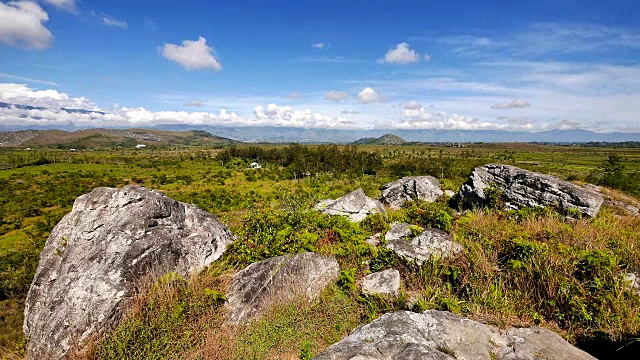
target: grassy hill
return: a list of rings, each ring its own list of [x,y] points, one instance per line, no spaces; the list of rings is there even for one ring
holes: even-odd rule
[[[364,138],[360,139],[353,143],[357,145],[401,145],[406,143],[406,141],[398,136],[391,134],[386,134],[378,138]]]
[[[29,130],[10,132],[0,132],[0,147],[42,147],[67,149],[72,148],[80,149],[102,147],[134,147],[138,144],[151,145],[226,145],[238,142],[231,139],[220,137],[204,131],[176,131],[141,129],[129,129],[125,130],[115,129],[90,129],[69,132],[60,130]]]

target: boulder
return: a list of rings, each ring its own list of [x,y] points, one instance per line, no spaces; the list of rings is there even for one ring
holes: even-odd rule
[[[137,186],[128,186],[121,189],[109,188],[98,188],[76,199],[72,210],[53,229],[41,254],[40,261],[26,299],[24,332],[29,341],[27,347],[27,357],[32,359],[61,358],[75,345],[115,324],[122,316],[142,277],[174,272],[183,276],[199,271],[219,258],[234,238],[227,228],[214,216],[194,206],[175,201],[158,192]]]
[[[443,191],[440,188],[440,183],[435,177],[429,176],[417,176],[413,177],[405,177],[387,184],[381,188],[382,192],[381,200],[383,204],[395,209],[399,208],[407,201],[417,199],[421,199],[429,202],[433,202],[443,195]]]
[[[326,205],[322,211],[324,213],[330,215],[334,215],[347,216],[351,222],[360,222],[369,215],[378,212],[384,212],[383,206],[378,202],[368,197],[361,188],[345,195]]]
[[[508,165],[496,164],[488,164],[475,169],[461,189],[460,194],[465,204],[469,207],[484,207],[490,202],[486,190],[494,186],[501,190],[501,197],[507,209],[517,209],[523,207],[542,207],[553,205],[565,210],[574,209],[586,216],[592,217],[596,216],[604,200],[601,194],[594,191],[557,178],[553,176],[533,172]]]
[[[386,270],[370,274],[363,279],[362,287],[362,291],[366,294],[393,295],[393,296],[397,295],[400,287],[400,274],[398,270],[392,269]]]
[[[320,360],[411,360],[426,359],[449,360],[457,359],[500,360],[532,360],[537,359],[556,360],[565,359],[586,360],[595,358],[568,343],[558,335],[548,330],[539,327],[525,328],[513,328],[503,331],[445,311],[429,310],[422,314],[403,311],[388,313],[368,324],[356,328],[348,337],[330,347],[313,359]]]
[[[637,271],[631,272],[623,273],[624,281],[626,289],[637,295],[640,295],[640,269],[633,269]]]
[[[314,209],[320,211],[325,210],[327,206],[336,201],[332,199],[324,199],[326,200],[322,200],[314,206]]]
[[[418,265],[422,265],[427,260],[434,256],[443,257],[448,257],[456,254],[463,250],[462,246],[454,240],[452,236],[445,232],[437,229],[427,229],[419,235],[409,241],[402,239],[388,241],[386,247],[391,250],[399,256],[411,261],[415,260]]]
[[[366,243],[372,246],[378,246],[380,243],[381,234],[380,233],[376,233],[370,237],[365,241]]]
[[[448,198],[452,198],[455,197],[456,193],[454,191],[450,190],[445,190],[444,192],[444,196]]]
[[[404,223],[395,222],[391,224],[389,229],[385,235],[385,241],[402,240],[409,239],[412,235],[411,226],[410,224]]]
[[[234,276],[227,293],[228,320],[232,323],[241,323],[256,317],[275,303],[294,300],[300,297],[305,297],[310,300],[318,296],[327,285],[337,279],[339,268],[339,264],[335,258],[308,252],[295,255],[279,256],[251,264]]]

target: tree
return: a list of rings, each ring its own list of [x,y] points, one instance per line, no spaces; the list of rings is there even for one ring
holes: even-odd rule
[[[603,161],[599,168],[603,176],[599,184],[615,188],[622,188],[624,184],[625,180],[625,167],[620,156],[615,154],[610,154],[607,160]]]

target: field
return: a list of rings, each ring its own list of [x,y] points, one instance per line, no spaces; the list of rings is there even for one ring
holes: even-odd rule
[[[470,144],[463,147],[414,145],[400,146],[240,146],[232,148],[180,147],[135,150],[113,149],[71,152],[60,150],[1,150],[0,155],[0,252],[0,347],[7,357],[21,357],[25,341],[21,333],[23,301],[37,265],[39,253],[51,229],[70,210],[76,197],[100,186],[117,187],[135,183],[161,191],[178,200],[194,204],[218,216],[240,238],[214,267],[193,278],[180,280],[140,295],[136,306],[117,330],[93,345],[87,358],[194,358],[216,353],[219,358],[307,358],[385,311],[408,308],[407,300],[414,297],[413,310],[439,308],[502,326],[539,324],[558,332],[568,340],[600,355],[611,355],[617,348],[628,351],[640,335],[640,297],[628,294],[618,275],[623,269],[640,267],[640,219],[606,207],[596,219],[567,220],[552,210],[512,212],[491,209],[461,213],[446,203],[414,204],[384,216],[372,216],[359,225],[321,215],[309,209],[320,199],[336,198],[361,186],[370,197],[379,196],[379,186],[406,175],[434,175],[446,189],[457,191],[474,167],[488,163],[504,163],[578,182],[591,182],[613,187],[615,196],[640,196],[640,149],[520,144]],[[338,284],[331,286],[317,303],[276,306],[264,319],[224,334],[217,328],[221,320],[220,299],[205,295],[224,291],[229,275],[252,262],[278,255],[310,250],[337,256],[342,270]],[[363,243],[372,233],[384,231],[393,220],[406,220],[418,225],[447,228],[465,248],[465,257],[451,260],[435,260],[419,268]],[[403,294],[394,301],[359,295],[354,286],[369,271],[393,266],[403,269]],[[258,234],[251,229],[254,223],[264,224],[270,231]],[[249,163],[258,160],[264,168],[250,170]]]

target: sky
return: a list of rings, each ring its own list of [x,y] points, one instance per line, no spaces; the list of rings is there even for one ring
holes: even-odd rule
[[[600,132],[640,132],[640,1],[631,0],[450,1],[446,2],[365,0],[283,1],[253,1],[42,0],[38,1],[0,1],[0,125],[31,127],[146,127],[162,124],[243,126],[286,126],[306,128],[373,129],[523,130],[532,131],[582,129]]]

